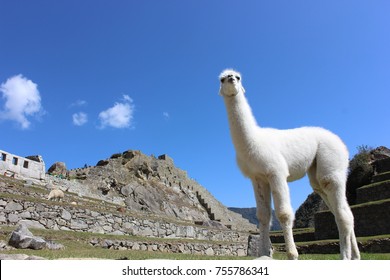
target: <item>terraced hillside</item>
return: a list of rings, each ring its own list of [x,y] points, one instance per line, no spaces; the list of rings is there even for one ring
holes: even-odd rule
[[[376,161],[374,166],[375,174],[370,184],[360,187],[357,191],[357,204],[351,207],[355,220],[355,230],[356,236],[373,236],[377,235],[390,234],[390,158],[389,158]],[[326,239],[337,238],[338,236],[336,224],[333,216],[330,211],[324,211],[316,213],[315,217],[315,235],[317,240]]]
[[[16,228],[17,223],[24,223],[30,228],[49,231],[55,236],[54,231],[62,236],[68,232],[84,234],[90,234],[91,238],[82,244],[83,248],[87,242],[91,246],[117,250],[142,251],[189,254],[211,256],[245,256],[247,252],[247,241],[249,233],[231,230],[218,224],[214,226],[197,225],[192,221],[187,221],[163,215],[135,212],[119,207],[115,204],[79,195],[68,191],[63,201],[50,201],[46,198],[49,191],[46,187],[33,184],[0,175],[0,228],[9,233],[9,228]],[[3,240],[4,245],[7,240]]]

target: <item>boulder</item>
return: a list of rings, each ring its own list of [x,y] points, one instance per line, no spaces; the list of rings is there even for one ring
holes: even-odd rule
[[[25,225],[26,224],[20,224],[16,230],[12,232],[10,239],[8,243],[10,246],[21,249],[28,249],[26,248],[37,250],[42,249],[46,247],[46,241],[40,237],[35,237],[28,229]]]
[[[95,165],[98,166],[105,166],[109,164],[109,161],[107,160],[102,160],[98,161],[99,162]]]
[[[68,172],[66,166],[64,162],[56,162],[48,169],[48,173],[52,175],[56,175],[66,177]]]
[[[44,249],[55,250],[59,250],[64,248],[64,246],[51,241],[45,241],[43,238],[35,236],[32,234],[24,223],[21,223],[16,230],[12,232],[8,245],[16,248],[23,249],[32,249],[37,250]]]
[[[386,148],[388,147],[381,146],[374,149],[370,152],[370,157],[372,161],[374,161],[389,158],[390,156],[390,149]]]

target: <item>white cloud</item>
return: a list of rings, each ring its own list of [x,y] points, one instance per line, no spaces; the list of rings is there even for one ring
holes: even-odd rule
[[[114,104],[114,106],[104,111],[99,114],[99,118],[101,123],[101,128],[104,128],[108,126],[115,128],[126,128],[131,127],[133,118],[134,110],[133,100],[127,95],[123,95],[123,102],[119,102]]]
[[[83,112],[78,112],[80,113],[76,113],[72,115],[73,123],[73,124],[77,126],[81,126],[88,122],[88,118],[87,114]]]
[[[125,102],[133,103],[133,102],[132,98],[127,95],[123,95],[123,98]]]
[[[84,100],[77,100],[71,104],[70,107],[81,107],[87,105],[87,102]]]
[[[17,75],[10,78],[4,83],[0,84],[0,90],[2,94],[3,99],[5,99],[5,103],[3,108],[0,112],[0,119],[15,121],[20,125],[22,129],[26,129],[30,127],[31,123],[28,119],[28,117],[43,115],[43,109],[41,105],[41,98],[36,84],[21,75]]]

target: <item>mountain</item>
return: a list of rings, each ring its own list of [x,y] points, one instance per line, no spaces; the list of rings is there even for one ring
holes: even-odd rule
[[[243,218],[247,219],[251,223],[256,225],[256,227],[259,223],[256,214],[256,207],[248,208],[243,208],[229,207],[228,209],[234,212],[241,214]],[[281,230],[281,227],[276,217],[275,212],[273,209],[272,214],[272,221],[271,230]]]
[[[188,176],[186,171],[180,169],[175,166],[172,158],[167,155],[162,155],[158,157],[148,156],[139,151],[129,150],[122,153],[113,154],[110,158],[101,160],[94,166],[88,166],[67,171],[67,180],[61,180],[62,189],[76,193],[80,196],[87,196],[120,206],[136,212],[186,221],[191,221],[201,225],[218,224],[222,227],[246,230],[252,230],[256,228],[240,215],[229,210],[202,186]]]

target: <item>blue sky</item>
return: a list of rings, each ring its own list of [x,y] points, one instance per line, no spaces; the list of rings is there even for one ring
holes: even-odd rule
[[[389,120],[390,86],[390,1],[200,1],[102,1],[98,0],[68,1],[30,1],[0,0],[0,149],[19,155],[42,154],[48,168],[55,161],[64,161],[69,169],[94,164],[116,153],[131,149],[140,150],[149,155],[169,154],[177,164],[227,206],[252,207],[255,203],[250,182],[241,175],[236,165],[223,100],[218,94],[219,86],[218,76],[224,68],[234,68],[242,73],[247,96],[259,124],[266,127],[289,128],[304,126],[322,126],[341,136],[353,156],[360,145],[378,146],[390,144]],[[306,179],[291,184],[292,208],[297,209],[311,191]]]

